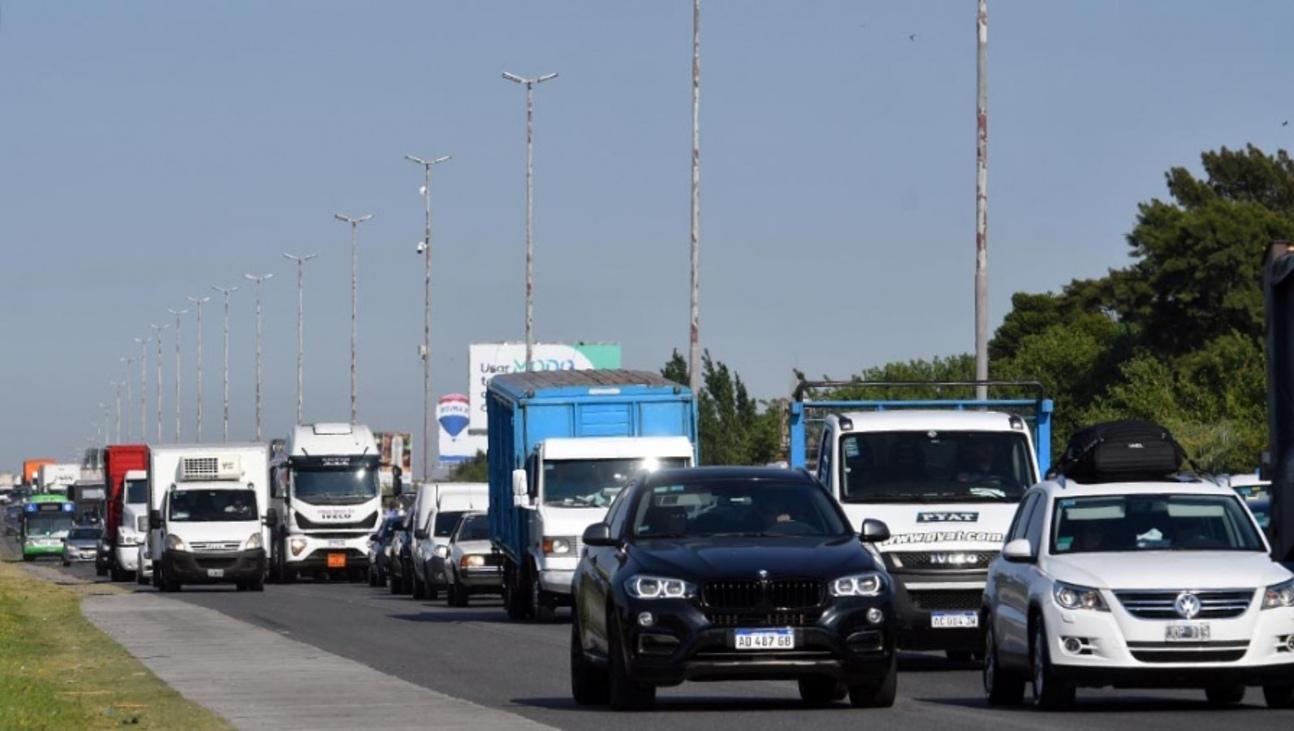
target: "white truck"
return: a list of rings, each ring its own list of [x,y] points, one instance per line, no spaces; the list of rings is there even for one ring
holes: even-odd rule
[[[113,547],[115,569],[125,574],[134,573],[139,569],[139,548],[146,542],[148,533],[148,515],[150,507],[148,471],[143,470],[130,470],[125,474],[121,498],[122,502],[120,523],[117,530],[117,544]]]
[[[431,494],[426,512],[413,534],[413,555],[414,596],[418,599],[420,586],[423,598],[436,599],[441,589],[446,589],[448,576],[445,569],[445,562],[449,554],[448,545],[454,529],[462,515],[467,512],[487,512],[489,504],[489,483],[435,483],[430,486]]]
[[[266,444],[196,445],[154,446],[150,453],[149,483],[150,499],[148,554],[152,564],[153,583],[164,591],[177,591],[186,583],[233,583],[241,590],[262,591],[267,567],[265,546],[269,538],[274,509],[269,506],[269,450]]]
[[[54,463],[40,465],[37,481],[39,492],[46,493],[66,493],[69,487],[82,478],[82,470],[80,464],[70,463]]]
[[[316,576],[344,576],[356,582],[366,578],[369,536],[378,528],[382,513],[382,499],[378,476],[379,452],[372,432],[366,425],[343,423],[297,424],[284,442],[282,452],[273,458],[272,502],[277,518],[270,547],[270,579],[289,583],[304,574]],[[400,470],[395,470],[394,486],[397,496],[402,488]]]

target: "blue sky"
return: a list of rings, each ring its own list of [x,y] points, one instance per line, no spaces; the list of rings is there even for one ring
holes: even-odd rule
[[[149,325],[214,285],[243,284],[243,272],[275,272],[264,291],[266,432],[284,434],[295,414],[295,281],[284,250],[319,252],[306,273],[306,417],[344,420],[348,414],[349,239],[334,210],[376,215],[360,231],[360,418],[378,428],[420,430],[422,288],[420,170],[401,156],[454,154],[435,176],[433,378],[439,393],[465,390],[468,343],[523,337],[524,93],[499,72],[562,74],[537,90],[536,329],[539,340],[620,340],[628,367],[658,368],[687,334],[690,2],[638,2],[26,2],[0,8],[0,237],[7,296],[1,309],[0,468],[39,453],[63,457],[86,445],[98,407]],[[842,376],[888,360],[969,351],[973,346],[975,2],[815,2],[706,0],[703,24],[702,159],[702,338],[714,355],[736,368],[761,398],[787,394],[793,368]],[[1137,202],[1165,194],[1162,172],[1219,146],[1289,147],[1289,49],[1275,29],[1292,27],[1294,6],[1285,2],[990,2],[990,274],[992,323],[1001,321],[1013,291],[1049,289],[1123,264]],[[252,296],[245,286],[232,299],[231,437],[248,438],[253,430]],[[204,319],[206,435],[219,432],[219,309],[213,300]],[[193,324],[184,323],[184,437],[194,436]],[[164,390],[168,439],[172,430],[173,342],[167,337]]]

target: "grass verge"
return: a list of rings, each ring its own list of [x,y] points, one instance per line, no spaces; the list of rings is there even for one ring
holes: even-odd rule
[[[229,726],[215,714],[179,695],[100,630],[84,619],[79,609],[82,596],[106,591],[104,587],[91,584],[61,586],[36,578],[14,563],[0,562],[0,729],[101,729],[125,727],[169,729],[225,729]]]

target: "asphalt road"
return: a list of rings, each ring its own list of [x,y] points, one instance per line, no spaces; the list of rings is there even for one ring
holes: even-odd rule
[[[854,729],[872,721],[899,728],[982,729],[1168,729],[1172,731],[1209,725],[1288,729],[1294,722],[1294,711],[1267,711],[1258,688],[1250,689],[1243,707],[1218,710],[1205,705],[1203,691],[1142,691],[1080,690],[1075,709],[1044,715],[1030,709],[989,709],[983,699],[978,670],[968,665],[953,665],[936,655],[913,653],[902,656],[898,701],[892,710],[854,710],[844,703],[824,709],[802,708],[794,683],[770,682],[691,684],[660,691],[655,712],[629,715],[575,706],[569,695],[568,664],[569,625],[563,612],[559,623],[540,625],[507,622],[498,600],[476,597],[469,608],[453,609],[440,602],[417,601],[359,584],[305,582],[283,586],[269,585],[263,594],[234,591],[232,587],[186,587],[175,599],[204,606],[362,663],[415,684],[564,729],[657,728],[716,730],[762,728]],[[78,565],[65,570],[83,579],[95,579],[92,565]],[[374,727],[381,726],[381,710],[373,708]]]

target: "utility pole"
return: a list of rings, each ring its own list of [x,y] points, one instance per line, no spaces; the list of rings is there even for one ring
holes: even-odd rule
[[[527,146],[526,169],[526,255],[525,302],[526,371],[530,371],[533,358],[534,339],[533,332],[533,97],[534,86],[557,77],[558,73],[551,73],[532,78],[521,77],[505,71],[502,75],[504,79],[524,85],[526,92],[526,134]]]
[[[125,365],[124,375],[122,382],[125,388],[125,397],[124,402],[127,409],[129,409],[133,400],[131,388],[131,375],[134,358],[130,357],[122,357],[118,359]],[[126,418],[126,439],[129,440],[133,439],[133,428],[128,414]]]
[[[212,289],[222,294],[224,298],[223,357],[223,419],[222,442],[228,442],[229,410],[229,296],[239,287],[222,288],[214,285]]]
[[[357,423],[357,274],[357,228],[359,224],[371,219],[373,214],[367,214],[357,217],[336,213],[333,218],[351,225],[351,256],[352,260],[351,275],[352,304],[351,323],[351,349],[350,376],[351,392],[350,396],[351,406],[351,424]]]
[[[189,310],[176,310],[168,308],[168,312],[174,315],[176,320],[175,341],[175,443],[179,443],[181,439],[181,316],[187,314]]]
[[[133,339],[140,347],[140,356],[139,360],[140,368],[139,394],[140,410],[140,441],[147,441],[146,414],[146,359],[147,345],[150,339],[137,337]]]
[[[112,443],[121,444],[121,426],[122,388],[125,382],[112,381],[109,383],[113,386],[115,394],[115,441]]]
[[[424,336],[420,354],[424,365],[424,406],[422,448],[422,475],[424,483],[430,480],[430,451],[432,424],[431,393],[431,265],[432,250],[431,227],[431,174],[433,166],[453,158],[449,155],[433,159],[424,159],[406,154],[406,159],[424,167],[424,183],[420,191],[424,199],[425,207],[425,223],[424,236],[416,251],[424,256]]]
[[[700,145],[699,114],[701,69],[700,64],[700,0],[693,0],[692,74],[691,97],[692,132],[691,173],[690,268],[690,322],[689,345],[689,385],[694,398],[698,398],[701,386],[701,355],[699,339],[700,318],[699,313],[699,246],[700,200],[699,192],[700,176]]]
[[[161,333],[166,329],[166,325],[151,324],[150,326],[154,331],[153,339],[157,346],[155,363],[156,367],[156,389],[155,393],[157,440],[158,445],[162,442],[162,412],[163,408],[162,397],[162,348]]]
[[[316,254],[295,255],[284,252],[284,257],[297,263],[298,310],[297,315],[297,401],[296,424],[304,424],[303,411],[303,298],[304,264],[318,255]]]
[[[986,381],[988,377],[988,355],[987,350],[988,330],[987,233],[987,158],[988,130],[987,29],[988,25],[987,0],[979,0],[977,20],[977,138],[976,161],[976,251],[975,274],[975,376],[977,381]],[[976,385],[976,399],[987,400],[987,385]]]
[[[196,349],[196,442],[201,443],[203,439],[203,329],[202,306],[211,299],[208,297],[188,297],[189,301],[194,304],[196,311],[197,342]]]
[[[102,417],[101,440],[100,445],[106,445],[110,439],[109,424],[109,412],[107,404],[103,402],[98,403]]]
[[[256,362],[255,385],[255,441],[260,442],[262,438],[262,329],[261,304],[261,283],[273,277],[272,272],[262,275],[244,274],[245,278],[255,284],[256,351],[255,358]]]

